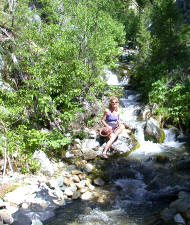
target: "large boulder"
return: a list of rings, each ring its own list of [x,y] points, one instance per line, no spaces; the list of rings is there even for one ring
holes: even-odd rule
[[[121,154],[129,152],[135,148],[137,144],[137,142],[135,138],[129,135],[126,129],[124,129],[120,135],[119,135],[117,139],[112,145],[112,147],[114,151],[114,153],[117,153]]]
[[[151,117],[146,121],[146,123],[144,129],[145,140],[148,141],[148,140],[153,142],[156,143],[163,143],[163,142],[165,138],[165,134],[163,130],[161,129],[158,121]]]

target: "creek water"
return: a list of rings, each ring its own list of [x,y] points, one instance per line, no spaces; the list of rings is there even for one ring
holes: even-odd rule
[[[164,224],[160,219],[160,214],[163,209],[168,206],[171,201],[177,199],[177,193],[181,190],[190,190],[190,181],[189,172],[182,167],[184,159],[189,158],[190,151],[189,147],[186,143],[177,141],[175,132],[171,129],[165,129],[165,139],[164,143],[160,144],[149,141],[145,141],[143,129],[146,121],[138,121],[138,113],[144,105],[140,100],[142,96],[137,91],[125,88],[123,97],[119,99],[122,109],[121,120],[126,122],[133,131],[135,136],[141,146],[132,152],[126,157],[120,157],[116,159],[109,159],[103,161],[105,173],[109,179],[108,184],[102,188],[99,188],[99,191],[106,201],[100,202],[95,200],[89,201],[75,200],[58,209],[55,216],[42,223],[48,225],[77,225],[81,224],[86,225],[149,225]],[[128,80],[119,82],[115,74],[108,70],[107,79],[109,84],[121,85],[128,85]]]

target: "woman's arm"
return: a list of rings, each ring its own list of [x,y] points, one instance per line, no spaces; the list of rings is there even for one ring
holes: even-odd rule
[[[122,127],[121,126],[120,113],[119,111],[118,118],[118,128]]]

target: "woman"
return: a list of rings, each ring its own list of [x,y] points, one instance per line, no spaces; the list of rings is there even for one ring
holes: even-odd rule
[[[111,97],[109,104],[109,108],[106,109],[103,116],[101,121],[105,127],[112,129],[112,133],[109,135],[109,139],[102,154],[103,159],[104,158],[108,158],[107,153],[107,152],[117,137],[121,132],[124,127],[121,125],[120,118],[119,105],[118,98],[116,97]]]

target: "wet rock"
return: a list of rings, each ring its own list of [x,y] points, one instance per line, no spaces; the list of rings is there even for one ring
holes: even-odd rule
[[[60,189],[56,189],[54,192],[54,193],[57,197],[59,199],[64,199],[64,195],[62,191]]]
[[[39,220],[32,220],[32,224],[30,225],[43,225],[43,223]]]
[[[190,194],[186,192],[181,191],[180,193],[179,191],[178,198],[178,199],[170,204],[170,208],[175,208],[177,212],[184,212],[188,210],[190,205]]]
[[[173,208],[165,208],[161,213],[161,217],[165,222],[169,222],[173,221],[173,218],[176,212],[177,211]]]
[[[190,167],[190,159],[188,158],[189,159],[180,160],[180,161],[176,163],[175,168],[179,170],[187,170],[188,169],[189,171]]]
[[[87,191],[86,193],[85,191],[85,193],[81,195],[81,199],[84,200],[88,200],[92,199],[93,195],[92,192]]]
[[[183,215],[186,219],[190,220],[190,209],[187,209],[184,213],[183,211]]]
[[[98,178],[93,181],[94,183],[95,184],[99,186],[102,186],[106,183],[100,178]]]
[[[174,221],[178,224],[184,224],[185,225],[186,224],[184,219],[183,218],[180,213],[176,214],[174,217]]]
[[[180,134],[181,135],[177,136],[177,141],[182,142],[188,142],[189,144],[190,140],[190,137],[188,135]]]
[[[144,132],[145,136],[145,140],[148,141],[148,140],[156,143],[162,143],[164,140],[165,136],[164,131],[160,128],[159,123],[159,122],[151,117],[152,118],[148,119],[145,125]]]

